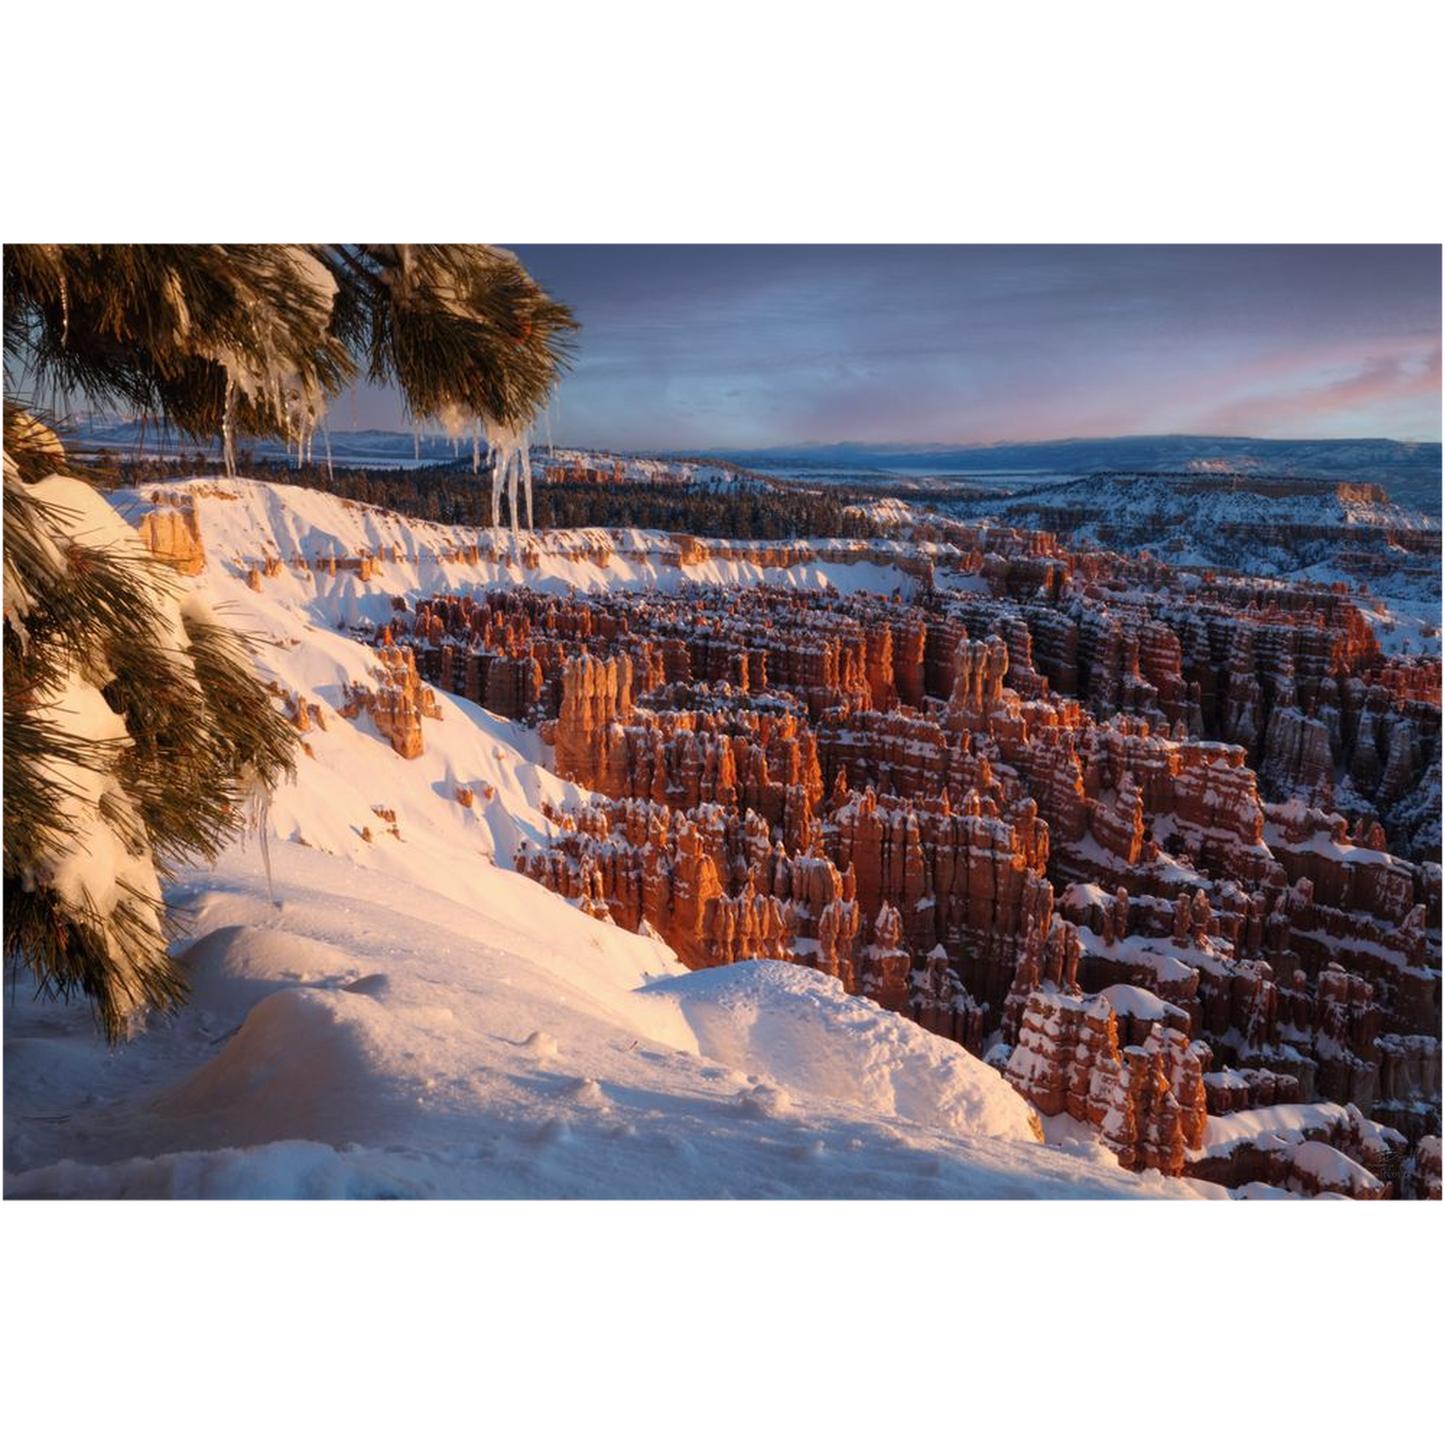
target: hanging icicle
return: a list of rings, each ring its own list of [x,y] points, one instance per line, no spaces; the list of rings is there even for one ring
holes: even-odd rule
[[[532,496],[530,454],[526,430],[518,426],[508,426],[483,418],[482,423],[487,439],[492,471],[492,526],[501,527],[501,495],[504,485],[507,491],[510,515],[508,519],[515,547],[519,547],[522,515],[518,492],[519,480],[524,487],[527,515],[527,531],[532,529]]]
[[[248,314],[250,341],[241,350],[219,349],[208,353],[226,372],[226,390],[222,429],[227,475],[236,475],[237,396],[243,396],[252,409],[267,416],[282,440],[288,465],[303,466],[312,461],[316,425],[326,406],[319,377],[311,370],[295,371],[294,317],[283,317],[258,294],[251,294]],[[331,274],[302,247],[277,247],[278,279],[291,284],[293,300],[305,306],[317,334],[325,330],[334,302],[337,286]],[[189,325],[185,297],[176,284],[172,299],[179,329]]]
[[[514,447],[509,458],[508,491],[510,522],[514,553],[519,549],[518,476],[520,468],[520,451]]]
[[[491,475],[492,493],[491,524],[494,529],[500,527],[500,500],[506,461],[504,452],[499,445],[490,444],[488,456]]]
[[[533,512],[532,472],[529,446],[524,445],[522,453],[523,461],[527,511],[527,526],[529,533],[534,529]]]
[[[230,478],[236,477],[234,406],[236,386],[228,371],[225,389],[222,431],[224,460],[226,475]]]

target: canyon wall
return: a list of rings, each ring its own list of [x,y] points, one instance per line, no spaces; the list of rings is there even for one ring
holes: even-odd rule
[[[1092,1130],[1129,1165],[1366,1197],[1396,1190],[1404,1150],[1439,1132],[1440,961],[1438,836],[1417,817],[1440,771],[1439,663],[1383,657],[1357,606],[1341,591],[1176,574],[1161,563],[1058,551],[1047,535],[953,531],[949,561],[912,600],[761,587],[556,597],[518,589],[399,602],[388,635],[407,636],[420,677],[541,728],[559,771],[597,794],[593,804],[553,817],[553,837],[518,854],[517,867],[600,917],[657,932],[694,968],[755,956],[791,958],[995,1061],[1038,1109]],[[1206,1137],[1209,1119],[1248,1118],[1274,1108],[1352,1109],[1370,1128],[1302,1135],[1288,1147],[1232,1145],[1227,1169]]]

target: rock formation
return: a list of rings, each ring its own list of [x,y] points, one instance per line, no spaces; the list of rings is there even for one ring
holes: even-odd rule
[[[441,712],[432,689],[421,683],[410,648],[398,646],[388,640],[377,651],[377,663],[373,670],[374,687],[352,682],[346,689],[346,703],[339,710],[343,717],[354,718],[364,710],[382,735],[401,756],[409,759],[421,756],[424,750],[422,718],[440,719]]]
[[[979,1053],[1007,1059],[1008,1075],[1044,1115],[1062,1113],[1100,1135],[1130,1166],[1176,1172],[1209,1153],[1206,1123],[1281,1107],[1342,1107],[1408,1141],[1439,1132],[1439,843],[1414,796],[1440,776],[1439,669],[1384,658],[1357,606],[1339,591],[1194,575],[1186,584],[1157,561],[1061,550],[1049,534],[951,526],[941,530],[927,588],[908,600],[763,587],[559,596],[512,589],[401,602],[390,626],[407,634],[426,678],[507,715],[539,724],[562,773],[601,795],[589,806],[556,815],[551,841],[519,852],[517,867],[621,927],[653,929],[698,968],[758,955],[791,958]],[[1310,1190],[1335,1174],[1264,1148],[1231,1153],[1230,1179]],[[403,668],[372,710],[385,734],[419,746],[405,699],[416,691]],[[741,546],[674,537],[684,567]],[[941,556],[985,579],[985,587],[950,592]],[[783,565],[804,555],[791,545],[747,551]]]
[[[137,530],[142,540],[154,555],[183,575],[196,576],[204,570],[206,559],[199,523],[192,498],[186,497],[187,505],[179,507],[159,507],[144,514],[137,523]]]

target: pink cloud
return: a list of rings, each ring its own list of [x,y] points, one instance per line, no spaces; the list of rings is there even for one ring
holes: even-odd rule
[[[1441,387],[1441,349],[1438,342],[1428,351],[1412,348],[1368,355],[1347,371],[1319,381],[1319,366],[1308,369],[1314,373],[1308,380],[1283,368],[1272,379],[1262,374],[1257,385],[1210,410],[1204,421],[1205,430],[1249,434],[1308,429],[1333,421],[1348,428],[1376,417],[1418,410],[1423,416],[1430,402],[1438,409]]]

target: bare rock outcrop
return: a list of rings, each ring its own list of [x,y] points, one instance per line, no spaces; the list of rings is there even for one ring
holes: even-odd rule
[[[339,711],[343,717],[354,718],[365,710],[377,729],[399,755],[410,760],[424,753],[422,718],[440,719],[442,713],[432,690],[420,681],[411,649],[387,641],[377,651],[372,685],[353,683],[348,686],[346,701]]]
[[[199,522],[192,500],[187,498],[188,505],[159,507],[145,513],[137,524],[137,531],[148,549],[159,559],[183,575],[196,577],[205,569],[206,558]]]

